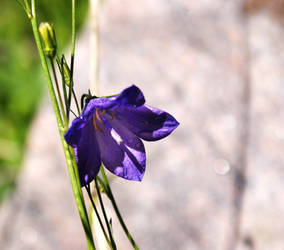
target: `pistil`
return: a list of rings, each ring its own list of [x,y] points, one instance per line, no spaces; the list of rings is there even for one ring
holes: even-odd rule
[[[94,114],[92,118],[93,124],[93,126],[96,131],[98,130],[103,133],[103,131],[101,127],[99,127],[99,125],[97,123],[97,118],[95,114]]]
[[[101,113],[99,113],[99,109],[96,109],[95,114],[96,117],[101,124],[104,125],[104,123],[101,118],[100,115],[102,115],[106,112],[105,111],[104,109]]]
[[[101,112],[97,107],[94,113],[92,118],[93,124],[94,129],[97,131],[97,130],[101,132],[103,132],[103,129],[99,126],[98,122],[103,125],[105,125],[105,123],[101,116],[105,115],[106,114],[106,110],[104,108]],[[111,118],[109,118],[109,120],[113,120],[114,118],[114,113],[115,112],[111,111]]]

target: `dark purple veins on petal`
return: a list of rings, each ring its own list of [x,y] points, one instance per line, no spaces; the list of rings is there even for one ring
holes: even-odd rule
[[[136,135],[141,138],[148,141],[155,141],[163,138],[169,135],[179,124],[175,118],[168,113],[159,109],[151,107],[146,105],[141,106],[136,108],[126,107],[121,107],[114,110],[116,118]]]
[[[124,90],[118,95],[107,98],[105,97],[92,99],[86,106],[80,117],[75,119],[65,135],[66,142],[74,148],[78,167],[81,185],[84,186],[92,181],[98,173],[102,162],[107,169],[116,175],[129,180],[134,180],[141,181],[145,172],[146,158],[144,145],[141,139],[149,141],[155,141],[163,138],[170,134],[179,124],[173,116],[166,112],[146,105],[143,94],[137,86],[132,85]]]
[[[98,132],[96,134],[100,149],[102,161],[105,167],[114,174],[126,179],[130,180],[134,180],[141,181],[143,177],[145,170],[146,158],[144,146],[141,140],[130,131],[122,125],[114,118],[113,121],[109,119],[104,121],[108,125],[103,127],[103,133]]]

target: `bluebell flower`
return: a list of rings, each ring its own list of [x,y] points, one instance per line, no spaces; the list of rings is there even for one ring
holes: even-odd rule
[[[169,135],[179,124],[173,116],[163,111],[145,104],[145,100],[143,94],[138,87],[133,85],[125,89],[118,95],[91,99],[86,105],[80,117],[75,118],[71,126],[65,135],[66,142],[73,147],[77,162],[81,186],[85,186],[95,178],[99,171],[101,163],[111,172],[120,177],[130,180],[141,181],[145,172],[146,162],[145,148],[141,139],[148,141],[155,141],[163,138]]]

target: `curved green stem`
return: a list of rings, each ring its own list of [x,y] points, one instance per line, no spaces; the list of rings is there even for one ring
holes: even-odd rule
[[[80,109],[76,95],[74,90],[72,87],[72,92],[75,102],[78,114],[79,116],[81,112]]]
[[[98,23],[100,0],[90,0],[90,11],[91,17],[90,15],[91,20],[90,24],[91,30],[90,36],[91,40],[90,45],[90,51],[91,55],[90,60],[90,85],[91,91],[93,95],[98,95],[99,89],[98,83],[99,79],[99,23]]]
[[[105,209],[101,195],[98,184],[96,177],[95,179],[95,183],[97,192],[99,199],[100,204],[107,227],[109,235],[111,241],[112,249],[115,250],[117,249],[113,236],[109,223],[106,213]]]
[[[56,89],[59,102],[62,116],[64,121],[64,127],[67,128],[68,126],[68,122],[65,111],[62,99],[61,94],[59,87],[59,86],[56,73],[53,59],[50,58],[50,62],[51,66],[54,79]]]
[[[57,65],[60,71],[61,77],[62,87],[64,100],[65,108],[65,113],[66,115],[68,111],[68,108],[67,103],[68,105],[67,92],[66,87],[67,85],[65,81],[63,65],[63,62],[61,63],[58,57],[56,59]],[[67,114],[66,117],[67,123],[66,123],[68,126],[68,119]]]
[[[74,65],[75,49],[76,32],[76,19],[75,4],[75,0],[72,0],[72,41],[71,58],[70,70],[71,76],[71,80],[73,79]]]
[[[35,40],[43,69],[51,99],[52,104],[56,118],[59,130],[61,140],[63,147],[66,160],[67,164],[74,196],[81,220],[85,233],[87,242],[88,250],[96,250],[94,243],[91,229],[86,208],[85,205],[83,196],[81,188],[78,183],[78,179],[74,171],[74,168],[77,169],[76,164],[73,168],[73,163],[72,156],[74,153],[70,152],[67,144],[64,138],[64,134],[66,130],[63,125],[60,115],[60,111],[56,97],[52,82],[50,73],[49,72],[47,63],[42,46],[38,29],[35,4],[35,0],[31,0],[31,13],[28,13],[28,16],[30,19]]]
[[[103,232],[105,238],[107,242],[107,243],[111,249],[113,249],[110,241],[107,235],[103,224],[98,211],[95,204],[94,199],[93,199],[91,191],[89,186],[87,186],[85,187],[90,200],[93,208],[97,217],[101,228]]]
[[[104,180],[106,187],[105,185],[106,190],[105,190],[107,195],[111,202],[116,214],[121,225],[123,229],[131,244],[135,250],[139,250],[139,248],[128,230],[128,229],[121,215],[115,200],[111,190],[111,188],[109,184],[108,180],[103,167],[101,167],[101,173]]]
[[[24,0],[24,2],[25,10],[29,18],[32,18],[32,12],[30,7],[30,3],[29,5],[28,0]]]

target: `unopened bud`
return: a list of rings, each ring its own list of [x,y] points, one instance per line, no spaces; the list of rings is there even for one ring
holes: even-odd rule
[[[55,32],[53,28],[49,23],[45,22],[43,23],[41,23],[39,27],[39,30],[43,44],[44,51],[47,57],[52,58],[56,55],[57,45],[56,41]]]

